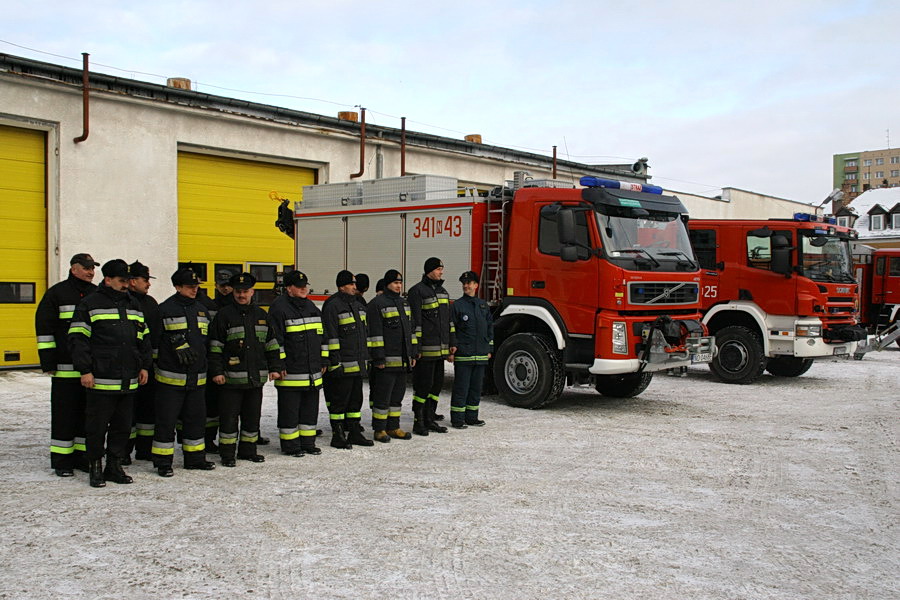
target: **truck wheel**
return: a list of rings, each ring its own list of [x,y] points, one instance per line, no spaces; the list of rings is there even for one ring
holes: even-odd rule
[[[769,358],[766,369],[771,375],[786,377],[796,377],[802,375],[810,369],[813,363],[813,359],[806,359],[797,357],[783,356]]]
[[[726,383],[747,384],[754,382],[761,376],[765,369],[767,360],[763,352],[763,347],[758,335],[746,327],[740,326],[728,326],[716,332],[715,336],[718,352],[710,364],[710,368],[719,379]]]
[[[642,373],[633,373],[613,375],[597,375],[595,381],[595,388],[601,394],[608,397],[623,398],[630,398],[638,395],[646,389],[652,380],[653,373],[640,372]]]
[[[501,397],[512,406],[533,409],[543,407],[559,398],[565,383],[565,373],[559,352],[545,336],[531,333],[521,333],[510,336],[502,343],[494,360],[494,382]]]

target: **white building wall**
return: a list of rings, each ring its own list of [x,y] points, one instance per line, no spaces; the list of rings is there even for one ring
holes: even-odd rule
[[[687,208],[691,218],[704,219],[753,219],[790,218],[797,212],[817,213],[822,215],[822,210],[804,203],[765,195],[734,188],[724,188],[721,196],[713,198],[666,189],[665,193],[677,196]]]

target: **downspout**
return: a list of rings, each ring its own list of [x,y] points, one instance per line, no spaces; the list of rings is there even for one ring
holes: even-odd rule
[[[364,174],[365,168],[365,143],[366,139],[365,116],[366,109],[361,107],[360,145],[360,169],[358,173],[349,175],[351,179],[360,177]]]
[[[406,173],[406,168],[405,164],[406,158],[406,117],[401,117],[401,125],[400,168],[400,175],[405,177]]]
[[[83,59],[83,72],[82,76],[83,96],[83,134],[73,139],[74,143],[80,143],[86,140],[89,134],[89,66],[88,53],[82,53]]]
[[[552,179],[557,179],[557,146],[553,145],[553,152],[552,173]]]

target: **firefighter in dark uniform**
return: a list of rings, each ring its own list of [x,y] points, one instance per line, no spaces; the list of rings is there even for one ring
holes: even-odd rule
[[[195,272],[189,268],[180,268],[172,275],[171,280],[176,292],[159,306],[163,326],[155,369],[156,389],[156,424],[152,447],[153,462],[160,476],[171,478],[176,438],[175,429],[179,418],[182,424],[182,447],[184,468],[190,470],[212,470],[216,466],[206,459],[205,438],[205,388],[207,380],[207,336],[210,322],[207,308],[196,300],[200,281]]]
[[[331,447],[349,449],[354,445],[370,446],[374,443],[364,436],[361,429],[362,385],[362,374],[366,368],[366,362],[368,355],[367,342],[366,316],[361,304],[356,300],[354,275],[349,271],[343,270],[337,274],[336,283],[339,291],[328,298],[322,307],[324,327],[329,353],[328,369],[325,376],[324,388],[332,429]]]
[[[80,381],[81,374],[75,370],[67,342],[68,329],[76,306],[82,299],[96,290],[93,280],[97,264],[89,254],[79,253],[71,257],[68,277],[48,289],[38,304],[35,315],[35,326],[41,370],[52,377],[50,398],[51,408],[51,434],[50,449],[51,467],[59,477],[72,477],[75,469],[88,470],[85,454],[84,426],[85,416],[85,390]]]
[[[408,440],[412,435],[400,428],[402,402],[406,389],[406,374],[416,365],[417,341],[411,321],[411,311],[406,299],[401,296],[403,282],[402,275],[396,270],[392,269],[386,272],[384,293],[375,297],[367,306],[367,320],[369,327],[368,346],[376,377],[376,383],[370,394],[373,400],[372,423],[375,441],[389,443],[391,438]]]
[[[133,449],[137,460],[152,460],[152,444],[155,427],[155,377],[151,376],[145,385],[138,387],[134,402],[134,414],[132,434],[129,445],[129,452],[123,464],[130,464],[130,454]],[[129,293],[140,305],[150,336],[153,357],[155,361],[158,355],[159,341],[162,329],[162,324],[157,301],[148,293],[151,286],[150,279],[155,279],[150,274],[149,268],[138,261],[129,264]]]
[[[451,403],[451,426],[462,430],[468,426],[483,426],[485,422],[479,419],[479,408],[485,370],[493,352],[493,321],[487,302],[477,296],[479,280],[478,274],[473,271],[466,271],[458,278],[463,287],[463,295],[452,304],[453,318],[456,328],[456,337],[457,349],[451,360],[454,364],[454,382]]]
[[[319,455],[321,451],[315,444],[319,406],[319,391],[322,386],[324,372],[327,368],[328,348],[325,339],[320,309],[308,298],[309,282],[306,274],[295,270],[284,276],[285,294],[279,296],[272,304],[268,313],[268,324],[280,346],[282,365],[280,379],[274,380],[278,398],[278,425],[281,450],[283,454],[299,457],[304,454]]]
[[[436,413],[439,396],[444,380],[444,363],[455,351],[455,331],[450,309],[449,294],[443,286],[442,276],[444,267],[440,259],[432,257],[425,261],[423,279],[410,289],[408,295],[419,345],[420,358],[413,371],[413,389],[414,433],[427,436],[429,432],[447,433],[447,428],[436,423],[444,417]]]
[[[139,386],[146,383],[152,363],[152,352],[149,335],[139,303],[127,293],[129,278],[128,264],[124,260],[116,259],[103,264],[104,281],[97,291],[84,298],[75,309],[67,340],[75,369],[81,374],[80,382],[86,389],[86,413],[85,428],[86,448],[91,487],[105,487],[105,480],[123,484],[132,483],[132,478],[122,469],[121,462],[126,456],[132,423],[134,395]],[[101,463],[105,452],[107,457],[106,469]]]
[[[209,344],[210,375],[214,384],[220,385],[219,408],[220,412],[219,453],[224,467],[235,467],[237,459],[264,463],[265,457],[257,452],[263,393],[263,387],[267,381],[281,379],[279,362],[280,348],[278,341],[267,325],[267,313],[252,301],[256,280],[250,273],[242,273],[231,277],[230,283],[233,289],[233,301],[218,312],[211,326]]]
[[[220,309],[232,302],[232,294],[233,290],[230,285],[231,271],[221,269],[215,273],[215,298],[210,298],[201,287],[197,298],[208,310],[210,322]],[[219,387],[215,385],[207,385],[205,392],[206,412],[205,445],[207,453],[218,453],[216,441],[220,425],[218,400],[219,396]]]

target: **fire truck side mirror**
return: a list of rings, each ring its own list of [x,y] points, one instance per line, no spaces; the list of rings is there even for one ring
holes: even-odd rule
[[[790,252],[792,248],[786,237],[782,235],[774,234],[771,239],[772,245],[772,256],[771,265],[772,271],[783,275],[790,276],[792,272],[790,261]]]
[[[576,244],[576,230],[574,210],[563,208],[557,214],[557,223],[559,240],[563,247]]]

